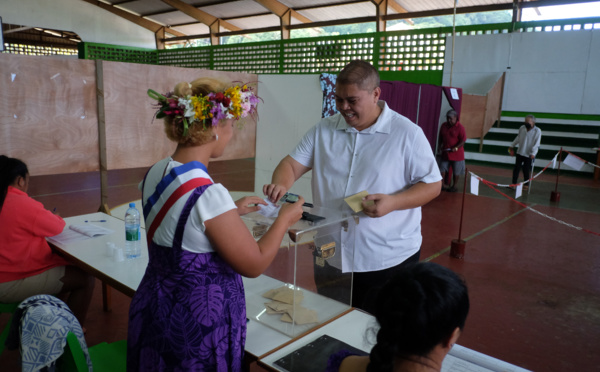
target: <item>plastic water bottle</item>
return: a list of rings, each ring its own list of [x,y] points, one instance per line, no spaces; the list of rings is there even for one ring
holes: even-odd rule
[[[139,211],[135,207],[135,203],[131,202],[127,211],[125,215],[125,232],[126,236],[125,249],[125,255],[127,259],[133,259],[139,257],[141,253],[140,220],[140,215]]]

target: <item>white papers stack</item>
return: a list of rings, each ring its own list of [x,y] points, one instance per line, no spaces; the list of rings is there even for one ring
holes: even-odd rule
[[[77,224],[71,225],[60,234],[53,237],[49,237],[48,240],[60,244],[67,244],[71,242],[76,241],[88,239],[99,236],[105,235],[112,234],[114,231],[104,227],[89,223],[84,224]]]
[[[526,369],[513,365],[509,363],[455,344],[445,358],[443,362],[441,371],[444,372],[529,372]]]

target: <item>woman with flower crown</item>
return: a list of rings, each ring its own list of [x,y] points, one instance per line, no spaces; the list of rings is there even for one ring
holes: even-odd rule
[[[303,200],[282,206],[279,215],[271,227],[259,241],[255,241],[239,216],[259,208],[250,204],[266,204],[258,197],[244,198],[235,203],[222,185],[214,183],[206,170],[210,159],[221,155],[233,134],[234,121],[255,113],[258,99],[247,86],[229,85],[214,78],[201,78],[190,83],[179,83],[171,94],[161,95],[149,89],[148,94],[159,101],[157,118],[163,118],[166,136],[178,144],[174,154],[152,166],[141,184],[143,209],[145,218],[149,253],[149,265],[132,301],[129,313],[127,371],[181,370],[186,371],[238,371],[242,369],[246,329],[245,300],[241,276],[256,277],[266,269],[273,259],[288,228],[301,218]]]

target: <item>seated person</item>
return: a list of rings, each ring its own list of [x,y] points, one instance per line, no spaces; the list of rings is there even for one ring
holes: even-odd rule
[[[440,371],[443,359],[457,340],[464,326],[469,308],[469,299],[466,285],[454,272],[440,265],[429,262],[422,262],[407,267],[391,279],[382,289],[377,297],[375,308],[375,316],[380,327],[377,333],[377,341],[369,356],[357,356],[343,350],[331,356],[328,362],[327,372],[416,371]]]
[[[27,165],[21,160],[0,155],[0,303],[20,302],[32,296],[42,294],[55,295],[70,292],[66,302],[82,326],[91,300],[95,283],[94,277],[75,266],[69,266],[67,261],[53,252],[47,242],[46,237],[54,236],[62,232],[65,225],[64,220],[27,195],[27,191],[30,180]]]

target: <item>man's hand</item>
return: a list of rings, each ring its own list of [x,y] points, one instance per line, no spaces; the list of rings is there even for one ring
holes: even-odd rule
[[[275,184],[267,184],[263,186],[263,192],[266,197],[272,202],[275,203],[281,199],[286,193],[288,191],[287,188],[281,185]]]
[[[283,158],[275,169],[271,180],[271,184],[267,184],[263,186],[263,192],[271,202],[275,203],[281,199],[289,189],[293,186],[294,182],[311,169],[301,164],[291,157],[288,154],[284,159]]]
[[[439,195],[441,191],[442,181],[436,181],[438,182],[428,183],[419,182],[411,186],[407,190],[394,194],[372,194],[365,197],[362,202],[363,212],[370,217],[382,217],[396,210],[405,210],[423,206]]]
[[[363,211],[367,216],[372,217],[381,217],[386,215],[394,210],[394,206],[393,197],[389,195],[385,194],[371,194],[364,197],[362,203]]]
[[[238,212],[240,216],[256,211],[260,210],[259,204],[266,205],[268,204],[264,200],[257,196],[245,196],[235,202]]]
[[[510,155],[511,156],[515,156],[515,153],[513,148],[509,147],[508,151]]]

